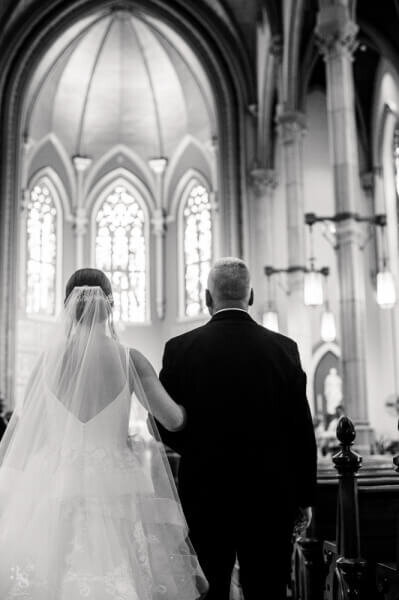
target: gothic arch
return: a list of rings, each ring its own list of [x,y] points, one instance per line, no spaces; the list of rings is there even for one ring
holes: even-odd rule
[[[105,153],[101,157],[92,167],[89,172],[84,185],[83,196],[85,198],[91,194],[91,190],[109,176],[119,171],[122,175],[124,174],[129,178],[132,173],[136,173],[141,185],[141,179],[139,175],[145,175],[145,185],[151,189],[150,193],[154,195],[153,175],[149,167],[141,157],[130,148],[122,144],[115,146]],[[118,157],[127,159],[132,168],[132,171],[124,166],[112,167],[112,163],[118,164]],[[110,164],[110,169],[103,173],[102,170]],[[153,205],[151,200],[150,205]]]
[[[192,147],[196,153],[200,156],[207,168],[207,173],[203,175],[209,179],[209,184],[212,189],[215,189],[216,182],[213,181],[212,172],[212,165],[208,155],[205,151],[203,146],[197,139],[190,135],[186,135],[181,141],[172,156],[165,174],[165,196],[168,200],[170,214],[174,215],[174,200],[176,197],[176,191],[171,192],[181,185],[180,184],[181,179],[185,172],[181,170],[181,160],[187,151]],[[176,188],[172,185],[177,178],[177,183]],[[183,175],[179,175],[179,170]]]
[[[172,219],[176,221],[177,239],[177,253],[178,259],[177,263],[178,269],[178,316],[180,320],[197,320],[199,316],[191,317],[185,317],[185,271],[184,248],[184,222],[183,213],[186,202],[189,196],[190,189],[195,182],[201,184],[208,192],[211,205],[212,215],[212,253],[214,257],[218,254],[219,234],[215,206],[213,199],[211,182],[204,174],[195,169],[188,169],[180,179],[170,204],[170,215]]]
[[[63,232],[64,223],[69,213],[69,201],[62,181],[54,169],[50,167],[45,167],[34,173],[29,179],[27,183],[27,193],[30,193],[34,186],[40,182],[45,182],[51,192],[52,199],[56,209],[56,264],[55,287],[55,314],[60,309],[61,303],[62,270],[63,250],[63,241],[64,237]],[[20,290],[24,299],[25,305],[26,289],[26,265],[27,247],[26,214],[26,208],[20,223],[20,229],[18,237],[21,241],[19,255],[19,260],[17,261],[20,281]],[[53,316],[47,319],[52,320]]]
[[[86,210],[91,215],[96,209],[99,198],[103,196],[108,192],[116,185],[120,184],[124,184],[133,189],[137,190],[142,200],[144,210],[148,219],[150,219],[156,207],[154,197],[148,186],[133,172],[123,167],[119,167],[110,171],[98,180],[91,188],[84,200]]]
[[[150,284],[151,280],[150,275],[151,250],[150,237],[150,229],[151,213],[153,209],[153,200],[147,188],[135,175],[124,169],[118,169],[107,174],[92,191],[87,200],[87,207],[89,216],[90,228],[90,255],[91,263],[94,267],[96,263],[96,239],[97,227],[96,218],[99,210],[103,203],[107,199],[108,195],[114,191],[116,187],[121,186],[125,187],[128,193],[132,195],[144,213],[145,266],[145,316],[144,323],[150,322]]]
[[[226,252],[241,255],[243,250],[243,216],[242,204],[246,188],[246,167],[241,146],[245,143],[245,128],[247,124],[245,109],[256,97],[254,78],[247,53],[225,24],[214,17],[206,7],[196,3],[188,4],[183,0],[115,0],[74,0],[70,2],[40,3],[20,13],[0,44],[0,113],[2,117],[0,129],[2,163],[0,167],[1,227],[1,254],[0,272],[1,280],[0,323],[0,390],[9,398],[13,397],[14,383],[13,365],[15,344],[15,301],[17,293],[17,278],[14,267],[16,252],[19,205],[14,198],[20,198],[21,162],[24,126],[22,118],[27,87],[42,56],[63,31],[83,17],[102,8],[118,8],[142,10],[172,26],[196,51],[207,74],[215,96],[218,121],[218,143],[224,161],[220,161],[219,186],[225,204],[223,217],[225,246]]]
[[[63,145],[57,136],[52,132],[44,137],[33,146],[31,150],[26,152],[25,162],[24,166],[27,178],[32,177],[32,166],[35,160],[43,148],[48,144],[52,147],[64,169],[67,180],[62,186],[64,188],[66,182],[72,197],[76,194],[76,182],[75,175],[70,158],[67,153]]]
[[[186,189],[192,180],[197,180],[211,192],[212,190],[212,184],[204,173],[194,168],[190,168],[181,176],[171,199],[169,213],[172,219],[178,220],[181,209],[182,200]]]
[[[334,342],[321,343],[314,352],[313,352],[308,370],[308,382],[307,391],[309,404],[313,411],[315,405],[314,390],[314,381],[317,369],[324,356],[325,356],[329,353],[331,353],[337,357],[339,360],[341,356],[341,351],[339,346]]]

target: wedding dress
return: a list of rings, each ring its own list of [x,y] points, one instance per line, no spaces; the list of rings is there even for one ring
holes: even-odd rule
[[[129,416],[132,402],[139,402],[148,409],[148,402],[129,351],[118,342],[112,324],[112,307],[99,287],[74,288],[56,333],[41,358],[30,381],[22,413],[14,416],[0,446],[0,599],[6,600],[194,600],[206,591],[207,584],[189,540],[186,524],[163,447],[157,438],[155,425],[150,443],[135,435],[128,439]]]

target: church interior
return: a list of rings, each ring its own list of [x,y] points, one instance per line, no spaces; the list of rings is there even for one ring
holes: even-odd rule
[[[211,263],[220,256],[239,256],[249,264],[255,296],[251,316],[265,326],[297,340],[320,453],[320,494],[327,511],[321,511],[308,545],[297,546],[292,593],[299,598],[339,598],[336,556],[354,561],[364,580],[358,545],[348,549],[348,537],[360,537],[381,598],[398,598],[399,568],[395,552],[399,487],[391,460],[399,450],[399,303],[397,298],[399,270],[399,2],[355,0],[4,0],[0,1],[0,392],[6,412],[18,409],[31,370],[63,304],[65,284],[74,270],[90,265],[108,273],[114,288],[116,327],[123,342],[142,351],[159,370],[165,341],[208,321],[204,292]],[[349,416],[356,430],[356,449],[363,457],[358,493],[354,480],[358,465],[350,448],[352,431],[335,434],[339,416]],[[338,482],[331,455],[341,447],[351,466]],[[335,519],[342,528],[344,507],[356,516],[342,540],[335,540]],[[322,563],[332,582],[328,596],[319,595],[321,584],[314,572]],[[389,505],[384,523],[365,517],[365,504],[376,510]],[[343,502],[336,515],[337,493]]]

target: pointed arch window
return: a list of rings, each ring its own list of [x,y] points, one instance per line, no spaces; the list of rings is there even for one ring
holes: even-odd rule
[[[130,186],[119,184],[114,186],[101,202],[95,217],[96,230],[95,243],[95,259],[97,268],[103,270],[110,279],[113,287],[114,305],[114,319],[128,322],[145,322],[147,317],[147,266],[148,262],[147,251],[147,224],[146,214],[140,196]]]
[[[205,291],[207,284],[207,280],[213,257],[213,251],[212,210],[208,188],[198,180],[192,180],[187,187],[183,199],[183,243],[184,265],[184,313],[186,317],[193,317],[206,312],[205,297]]]
[[[55,188],[47,177],[43,177],[36,181],[29,191],[29,196],[26,208],[26,313],[31,315],[54,316],[56,311],[58,246],[57,238],[60,233],[58,223],[58,206],[60,205]]]

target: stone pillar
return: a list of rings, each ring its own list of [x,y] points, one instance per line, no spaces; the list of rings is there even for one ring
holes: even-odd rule
[[[85,263],[84,256],[84,240],[87,233],[87,225],[88,221],[86,211],[83,205],[84,201],[83,194],[83,189],[84,175],[87,170],[92,164],[92,160],[90,157],[75,155],[72,159],[76,173],[77,181],[77,194],[74,204],[73,213],[71,218],[74,230],[76,242],[76,250],[75,261],[76,269],[83,268]]]
[[[304,368],[309,365],[312,351],[311,344],[311,335],[308,308],[304,304],[303,292],[304,280],[303,269],[306,265],[305,229],[304,218],[305,209],[304,204],[303,173],[303,138],[306,130],[305,125],[305,116],[301,113],[294,111],[285,111],[277,115],[277,120],[279,127],[282,144],[285,175],[288,265],[289,272],[287,277],[288,291],[287,316],[287,333],[298,343]]]
[[[274,191],[277,185],[276,174],[273,169],[258,168],[254,168],[250,173],[255,199],[255,206],[254,217],[255,221],[254,266],[255,267],[254,276],[255,293],[260,294],[264,287],[265,276],[264,273],[264,265],[270,265],[276,266],[275,261],[274,243],[275,237],[275,229],[273,205],[273,201]],[[258,302],[259,308],[266,308]]]
[[[320,0],[320,9],[317,21],[316,32],[320,49],[326,64],[329,143],[334,175],[335,200],[336,212],[344,217],[337,224],[338,263],[340,287],[341,337],[344,401],[347,413],[355,423],[358,436],[358,445],[364,453],[368,451],[372,440],[372,430],[369,426],[366,381],[365,332],[365,303],[364,258],[360,248],[364,235],[364,225],[359,224],[351,215],[360,211],[360,187],[352,62],[356,43],[357,25],[351,20],[347,0]]]
[[[218,189],[218,165],[219,143],[217,136],[213,135],[209,141],[207,147],[211,156],[211,189],[209,192],[209,196],[211,204],[212,215],[213,245],[213,260],[220,258],[222,255],[222,245],[221,241],[222,223],[220,211]]]
[[[75,260],[76,269],[80,269],[85,267],[84,248],[84,241],[87,234],[88,219],[86,209],[82,207],[76,207],[74,212],[71,218],[76,241],[76,262]]]
[[[166,307],[165,286],[165,267],[166,263],[165,248],[165,239],[167,223],[165,206],[164,205],[164,176],[168,161],[165,157],[157,157],[149,160],[149,165],[155,175],[156,183],[156,199],[157,207],[154,212],[152,220],[153,233],[155,237],[155,251],[156,291],[156,309],[157,315],[160,320],[164,320]]]
[[[165,239],[167,224],[165,213],[163,209],[157,208],[154,212],[151,222],[153,235],[155,236],[155,250],[156,272],[156,309],[157,315],[160,320],[164,320],[166,307],[165,288],[164,276],[165,268]]]

